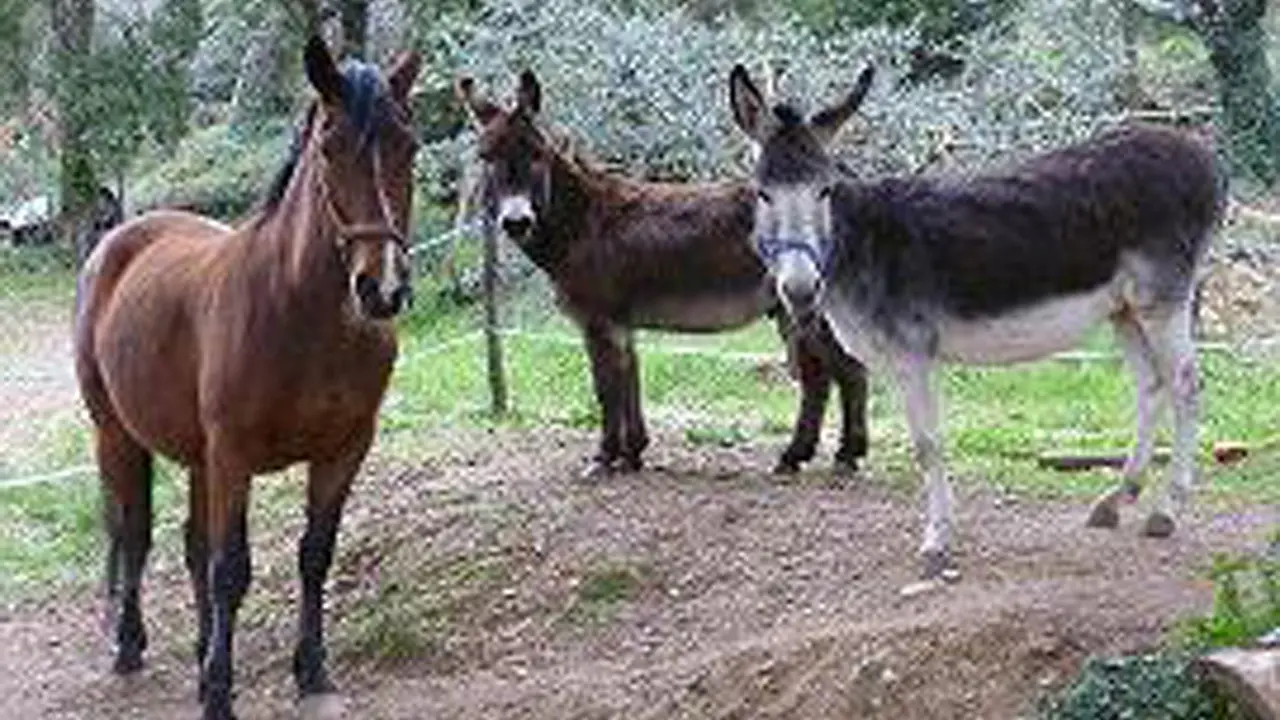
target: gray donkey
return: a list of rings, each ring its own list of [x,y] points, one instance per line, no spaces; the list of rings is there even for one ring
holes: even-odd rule
[[[730,75],[731,104],[737,125],[757,144],[755,243],[789,312],[798,320],[822,315],[847,353],[893,378],[902,395],[927,498],[922,554],[926,580],[951,575],[952,496],[944,468],[934,376],[939,363],[1007,364],[1038,359],[1079,344],[1087,331],[1106,320],[1112,325],[1134,375],[1137,393],[1137,438],[1120,485],[1096,501],[1088,525],[1117,527],[1120,502],[1137,500],[1142,473],[1151,459],[1158,411],[1166,395],[1173,400],[1174,443],[1166,493],[1148,515],[1142,533],[1167,537],[1192,489],[1199,383],[1191,332],[1193,279],[1224,208],[1225,184],[1212,152],[1174,129],[1135,125],[1104,133],[1078,145],[1041,155],[1012,170],[948,182],[920,177],[865,183],[838,170],[828,151],[832,138],[863,101],[875,72],[867,66],[846,98],[806,119],[788,104],[769,106],[740,64]]]

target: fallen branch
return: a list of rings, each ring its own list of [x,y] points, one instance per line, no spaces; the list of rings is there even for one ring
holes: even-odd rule
[[[1082,471],[1098,468],[1123,468],[1129,456],[1129,451],[1086,452],[1070,451],[1049,451],[1039,455],[1037,459],[1038,467],[1066,472]],[[1214,443],[1211,451],[1215,461],[1223,466],[1242,462],[1249,454],[1277,444],[1278,440],[1273,438],[1251,445],[1235,441],[1221,441]],[[1167,463],[1171,455],[1169,448],[1161,447],[1154,451],[1152,461],[1159,464]]]

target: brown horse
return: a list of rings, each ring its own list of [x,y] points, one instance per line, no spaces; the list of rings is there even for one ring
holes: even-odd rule
[[[323,589],[347,492],[375,434],[376,417],[398,349],[391,320],[409,297],[409,270],[406,248],[415,149],[407,98],[421,63],[416,53],[405,54],[384,79],[376,67],[353,61],[338,68],[321,39],[311,38],[304,54],[306,75],[317,92],[294,150],[260,212],[237,230],[188,213],[157,211],[132,220],[108,234],[89,258],[81,276],[75,336],[76,367],[81,391],[95,426],[96,450],[106,503],[109,593],[118,606],[116,672],[138,671],[146,643],[138,594],[150,544],[153,454],[164,454],[188,468],[190,483],[185,555],[199,614],[200,690],[205,718],[231,718],[232,638],[237,610],[251,580],[246,518],[252,476],[308,462],[307,526],[298,551],[303,594],[293,672],[303,697],[334,692],[326,670],[322,625]]]
[[[479,190],[484,212],[554,283],[562,309],[583,329],[597,398],[603,410],[603,433],[589,474],[616,468],[638,470],[648,437],[642,413],[633,328],[649,328],[690,332],[711,332],[740,327],[768,313],[775,313],[800,379],[803,395],[793,437],[778,462],[777,471],[793,472],[814,455],[832,378],[841,390],[843,429],[836,464],[854,468],[867,451],[865,374],[860,364],[840,351],[824,324],[802,333],[780,312],[763,264],[752,251],[753,192],[747,183],[687,184],[642,182],[609,174],[571,152],[562,151],[538,122],[542,91],[534,75],[526,70],[520,77],[515,107],[504,109],[476,96],[471,78],[460,78],[455,90],[475,122],[484,169]]]

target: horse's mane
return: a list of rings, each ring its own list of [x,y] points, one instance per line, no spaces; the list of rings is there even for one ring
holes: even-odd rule
[[[363,141],[367,141],[374,133],[381,120],[384,106],[388,99],[388,89],[377,67],[371,64],[356,60],[348,60],[342,64],[342,91],[343,111],[356,127]],[[275,174],[266,191],[262,205],[262,214],[268,214],[279,205],[294,174],[316,113],[318,100],[313,100],[309,105],[300,123],[295,125],[292,140],[285,160]]]

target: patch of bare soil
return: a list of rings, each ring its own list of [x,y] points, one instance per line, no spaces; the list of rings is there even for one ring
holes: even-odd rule
[[[80,406],[72,362],[70,309],[72,301],[69,297],[64,304],[45,300],[26,303],[0,302],[0,476],[6,474],[6,465],[24,465],[23,453],[41,441],[43,435],[57,422],[75,418]],[[4,288],[0,286],[0,300],[4,300]]]
[[[1116,532],[1085,529],[1085,503],[1044,503],[998,497],[968,481],[959,492],[961,582],[933,594],[903,599],[898,590],[914,579],[919,509],[914,495],[883,476],[836,481],[819,468],[788,484],[766,473],[774,451],[769,442],[735,450],[688,447],[674,437],[658,437],[646,472],[587,485],[575,478],[593,438],[589,433],[542,429],[525,433],[468,432],[424,441],[420,464],[409,468],[386,461],[372,465],[352,498],[331,583],[330,646],[350,718],[1011,718],[1031,715],[1037,697],[1068,679],[1087,654],[1132,652],[1153,646],[1176,618],[1208,608],[1213,592],[1201,576],[1214,552],[1262,548],[1266,532],[1280,524],[1279,507],[1198,508],[1170,540],[1140,539],[1136,510]],[[146,609],[152,639],[147,669],[128,681],[109,675],[109,644],[97,628],[97,601],[88,594],[16,609],[0,621],[0,716],[26,718],[198,718],[191,647],[194,620],[177,548],[164,548],[149,579]],[[297,716],[289,668],[297,587],[292,550],[299,527],[296,513],[285,520],[254,518],[255,580],[237,639],[237,709],[244,720]]]

